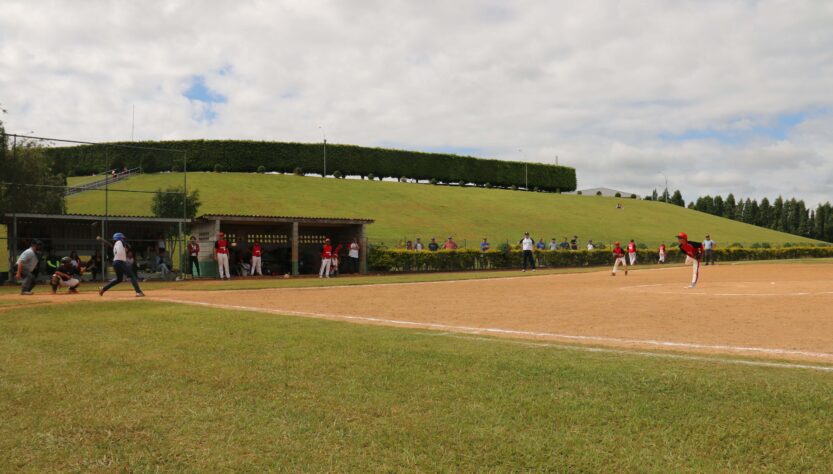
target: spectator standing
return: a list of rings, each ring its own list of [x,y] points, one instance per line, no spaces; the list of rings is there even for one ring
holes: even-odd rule
[[[321,250],[321,264],[319,274],[319,278],[324,278],[322,277],[330,278],[330,269],[332,262],[333,249],[332,247],[330,238],[326,238]]]
[[[255,240],[251,250],[252,254],[251,259],[251,273],[252,277],[256,273],[261,276],[263,276],[262,269],[262,247],[258,240]]]
[[[483,252],[490,250],[490,245],[487,239],[488,238],[483,238],[483,240],[480,244],[480,250]]]
[[[189,266],[189,272],[192,276],[192,279],[195,275],[194,271],[196,268],[196,277],[200,277],[200,269],[198,257],[199,257],[200,247],[197,241],[195,236],[191,236],[187,247]]]
[[[428,245],[429,252],[430,251],[437,251],[439,248],[439,246],[437,242],[435,237],[432,237],[430,242]]]
[[[218,232],[217,237],[217,241],[215,242],[214,253],[214,259],[217,261],[219,274],[219,279],[230,279],[229,264],[229,243],[223,232]]]
[[[530,237],[528,232],[526,232],[523,239],[520,242],[522,248],[523,256],[523,270],[525,273],[528,263],[532,271],[535,271],[535,263],[533,253],[535,246],[534,240]]]
[[[572,239],[570,241],[570,249],[573,250],[578,250],[578,238],[575,234]]]
[[[629,264],[632,266],[636,264],[637,258],[637,250],[636,245],[633,239],[631,239],[627,246],[627,250],[629,259]]]
[[[711,239],[710,235],[708,233],[703,243],[704,255],[704,265],[714,265],[715,262],[714,257],[714,249],[716,245],[715,241]]]
[[[448,250],[455,250],[459,247],[450,235],[447,240],[443,245],[443,249]]]
[[[156,248],[157,252],[160,250],[166,250],[166,242],[164,236],[160,233],[157,238],[156,244]]]
[[[552,237],[551,242],[549,244],[549,250],[553,251],[558,250],[559,246],[559,244],[556,239],[556,238]]]
[[[536,247],[538,250],[542,250],[542,251],[546,249],[546,245],[543,238],[540,238],[536,245]]]
[[[406,243],[405,248],[406,250],[411,251],[413,250],[413,245],[412,241],[408,240]]]
[[[562,243],[561,241],[560,248],[563,250],[569,250],[570,246],[568,242],[568,241],[567,237],[564,237]]]
[[[348,251],[348,256],[352,273],[357,274],[359,273],[359,256],[360,246],[357,238],[354,238],[352,242],[350,243]],[[417,244],[421,247],[421,243],[419,242],[419,238],[417,238]],[[415,250],[421,250],[421,248],[418,248]]]
[[[422,242],[420,237],[417,237],[414,246],[414,250],[416,251],[420,251],[424,250],[424,246]]]
[[[666,246],[664,242],[660,244],[659,249],[659,258],[658,263],[663,265],[666,261]]]
[[[592,240],[588,240],[587,246],[587,250],[594,250],[594,248],[595,248],[593,243]]]
[[[21,253],[16,263],[17,267],[15,277],[19,281],[21,281],[21,295],[33,295],[32,290],[35,284],[35,274],[39,261],[37,253],[42,249],[42,243],[38,240],[33,240],[28,249]]]

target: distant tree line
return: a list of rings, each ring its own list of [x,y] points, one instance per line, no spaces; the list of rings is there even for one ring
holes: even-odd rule
[[[771,201],[765,197],[759,203],[755,198],[737,199],[731,192],[725,198],[719,195],[713,196],[708,195],[699,197],[694,201],[689,203],[687,207],[701,212],[783,232],[833,243],[833,205],[829,202],[820,204],[814,209],[809,208],[804,201],[793,198],[788,200],[780,196]],[[646,195],[645,199],[671,203],[682,207],[686,206],[681,193],[678,189],[671,195],[667,189],[660,196],[655,189],[650,197]]]

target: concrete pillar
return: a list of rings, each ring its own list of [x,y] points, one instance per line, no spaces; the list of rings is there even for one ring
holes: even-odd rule
[[[360,246],[360,274],[367,274],[368,272],[367,264],[368,248],[368,242],[365,233],[365,225],[361,223],[360,228],[360,236],[359,240]]]
[[[299,225],[297,221],[293,221],[292,224],[292,228],[290,241],[291,245],[291,267],[292,275],[295,276],[299,275]]]

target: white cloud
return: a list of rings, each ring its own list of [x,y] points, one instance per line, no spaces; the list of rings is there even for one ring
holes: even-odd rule
[[[136,105],[137,139],[206,138],[248,138],[317,142],[322,123],[331,142],[376,146],[390,142],[418,150],[444,146],[479,150],[482,156],[515,159],[526,159],[575,165],[581,186],[606,185],[645,194],[664,183],[663,173],[688,199],[700,194],[734,192],[741,195],[794,194],[811,202],[830,199],[833,147],[833,3],[809,0],[557,2],[409,1],[153,2],[49,2],[6,0],[0,22],[0,101],[9,112],[4,118],[10,130],[34,130],[40,135],[99,140],[128,139],[132,104]],[[205,85],[228,100],[212,105],[213,121],[199,120],[206,105],[193,103],[183,96],[195,74],[205,77]],[[798,125],[778,123],[786,115],[799,116]]]

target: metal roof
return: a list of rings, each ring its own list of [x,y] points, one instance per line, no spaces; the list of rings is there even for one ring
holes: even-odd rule
[[[219,214],[203,214],[196,219],[201,220],[212,220],[244,222],[269,222],[290,223],[295,222],[304,223],[327,224],[369,224],[374,222],[374,219],[358,218],[326,217],[291,216],[253,215]]]

